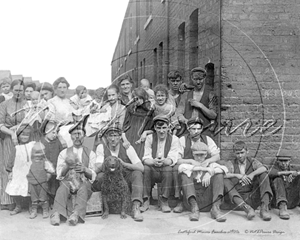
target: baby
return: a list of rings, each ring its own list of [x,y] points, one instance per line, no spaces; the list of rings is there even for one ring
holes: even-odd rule
[[[11,98],[12,98],[13,94],[10,90],[11,86],[11,82],[9,78],[4,78],[0,83],[0,87],[2,92],[1,94],[5,99],[5,101]]]
[[[74,109],[76,110],[80,110],[82,114],[88,114],[89,112],[89,106],[93,99],[92,98],[87,92],[87,91],[86,87],[80,85],[76,87],[76,94],[70,98],[70,102]]]
[[[38,121],[40,125],[45,116],[45,112],[46,110],[47,104],[45,100],[40,98],[40,93],[37,91],[33,91],[31,94],[31,101],[27,102],[28,103],[24,106],[25,114],[24,122],[29,124],[31,126],[33,125],[35,121]]]
[[[69,182],[70,186],[70,191],[72,194],[76,194],[80,187],[83,182],[84,176],[84,174],[82,173],[77,173],[74,168],[79,161],[77,154],[73,153],[72,150],[68,149],[67,152],[67,156],[65,161],[67,165],[68,165],[70,170],[68,172],[65,178],[65,180]]]
[[[155,97],[154,91],[150,88],[150,83],[148,79],[143,79],[139,82],[141,83],[141,87],[146,91],[149,97],[150,102],[151,101],[154,101]]]

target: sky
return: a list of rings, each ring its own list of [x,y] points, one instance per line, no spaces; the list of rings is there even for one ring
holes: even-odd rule
[[[0,0],[0,70],[10,70],[12,75],[17,75],[21,74],[25,77],[30,77],[34,80],[53,83],[56,79],[62,76],[66,78],[70,84],[72,89],[79,85],[83,85],[90,89],[95,89],[99,87],[105,87],[109,85],[111,81],[111,63],[113,55],[129,0],[106,1],[97,0]]]

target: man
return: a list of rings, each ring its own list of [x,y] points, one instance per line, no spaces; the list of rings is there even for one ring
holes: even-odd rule
[[[172,167],[177,163],[178,157],[180,150],[180,144],[178,138],[174,135],[170,135],[170,124],[169,119],[165,116],[159,115],[153,118],[154,126],[154,132],[152,135],[148,135],[145,142],[143,162],[144,166],[144,199],[145,201],[141,211],[145,211],[149,208],[150,202],[150,193],[152,186],[152,184],[160,182],[162,183],[162,193],[160,198],[161,204],[162,212],[167,213],[171,211],[171,210],[168,204],[168,200],[173,179],[172,176]]]
[[[130,145],[125,149],[121,142],[122,134],[122,130],[119,128],[111,126],[105,132],[105,139],[102,143],[98,145],[96,152],[97,154],[98,162],[103,163],[106,158],[110,156],[114,156],[119,158],[124,168],[123,173],[124,177],[128,184],[131,190],[131,197],[133,204],[133,219],[136,221],[143,221],[143,217],[140,211],[140,207],[143,201],[142,197],[143,191],[143,175],[144,167],[141,161],[137,155],[133,147]],[[103,179],[104,173],[100,172],[97,176],[97,181],[94,182],[93,186],[97,191],[101,191],[101,186]],[[106,141],[107,145],[105,143]]]
[[[245,203],[248,202],[255,208],[257,207],[258,203],[257,201],[250,203],[251,198],[258,190],[260,194],[260,203],[261,201],[260,214],[264,221],[271,221],[271,216],[268,207],[273,195],[270,185],[266,167],[256,159],[249,157],[246,143],[242,141],[238,141],[234,144],[233,148],[236,158],[228,164],[229,173],[225,177],[224,181],[225,191],[228,195],[231,201],[242,208],[247,214],[247,219],[250,220],[255,217],[255,213],[252,207]]]
[[[122,76],[121,76],[119,80],[118,81],[118,87],[120,88],[121,94],[120,98],[123,105],[125,105],[133,98],[132,95],[132,90],[133,82],[130,76],[126,74]]]
[[[202,203],[203,207],[212,205],[211,212],[212,218],[220,222],[226,221],[226,219],[222,214],[219,207],[223,198],[224,185],[223,176],[227,169],[222,166],[219,168],[224,170],[220,171],[211,171],[210,177],[211,179],[210,184],[198,184],[191,175],[191,178],[184,174],[178,174],[178,170],[179,164],[189,164],[193,166],[209,167],[213,169],[217,161],[220,161],[220,150],[211,138],[202,134],[203,122],[201,118],[192,118],[187,123],[188,134],[180,138],[180,142],[182,147],[182,158],[178,160],[178,162],[174,169],[173,173],[175,185],[175,197],[179,198],[179,201],[174,211],[179,213],[183,210],[181,194],[181,187],[185,198],[191,207],[190,221],[199,221],[199,210],[196,199],[196,190],[202,192],[208,192],[208,194],[200,195],[198,201]],[[201,162],[195,160],[195,153],[193,153],[193,146],[200,143],[204,143],[207,147],[207,152],[204,159],[201,159]]]
[[[279,217],[282,219],[288,220],[290,217],[287,209],[292,209],[299,205],[300,201],[300,176],[299,167],[290,164],[291,160],[291,156],[286,151],[281,151],[280,155],[278,155],[275,163],[269,171],[269,176],[271,181],[271,185],[273,192],[275,196],[274,201],[272,201],[272,206],[279,208]]]
[[[82,145],[85,135],[85,131],[82,122],[77,122],[74,126],[70,128],[69,132],[73,143],[73,146],[69,148],[62,151],[61,152],[58,157],[57,166],[56,173],[57,171],[57,179],[61,181],[60,186],[57,191],[54,202],[53,209],[54,213],[52,214],[50,219],[52,225],[58,226],[60,223],[60,219],[68,219],[70,224],[75,226],[78,222],[84,223],[84,218],[85,218],[87,202],[92,193],[91,188],[91,184],[96,178],[96,154],[92,151]],[[67,181],[68,176],[69,178],[68,172],[73,169],[75,169],[75,171],[83,176],[83,182],[75,195],[75,200],[74,209],[72,212],[67,206],[71,196],[70,189],[70,181]],[[70,152],[78,156],[77,157],[79,162],[75,166],[70,164],[67,160]],[[71,212],[71,215],[68,217]]]
[[[186,96],[187,97],[182,96],[179,103],[178,110],[178,114],[182,113],[184,117],[181,121],[187,122],[188,119],[193,118],[198,118],[202,119],[204,123],[204,127],[208,126],[217,116],[215,108],[215,104],[216,100],[214,95],[210,88],[205,84],[206,78],[206,71],[199,67],[197,67],[191,70],[191,77],[192,85],[194,86],[194,90],[190,91]],[[209,134],[208,128],[204,129],[204,133]]]

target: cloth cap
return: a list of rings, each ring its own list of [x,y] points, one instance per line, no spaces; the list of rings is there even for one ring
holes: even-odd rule
[[[54,129],[57,128],[59,128],[58,123],[52,120],[47,119],[45,120],[44,120],[40,128],[40,130],[41,134],[45,135],[47,134],[46,131],[46,127],[51,124],[52,124]]]
[[[191,146],[191,149],[194,154],[199,154],[201,153],[206,154],[208,152],[208,148],[206,144],[202,142],[198,142],[200,141],[196,142]]]
[[[289,151],[285,150],[281,150],[277,155],[276,157],[278,161],[286,161],[291,160],[292,157]]]
[[[153,120],[153,122],[154,126],[157,121],[161,121],[166,123],[169,124],[170,122],[168,117],[163,115],[158,115],[154,117]]]
[[[197,124],[201,124],[202,127],[203,125],[204,124],[202,119],[200,118],[192,118],[187,121],[187,126],[190,127],[192,125]]]
[[[117,132],[120,136],[122,133],[122,131],[119,127],[115,126],[111,126],[109,127],[105,130],[103,134],[109,134],[107,133],[114,131],[112,132]]]

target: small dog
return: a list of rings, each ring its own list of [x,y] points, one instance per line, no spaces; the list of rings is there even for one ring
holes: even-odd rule
[[[66,164],[70,166],[71,169],[68,172],[65,179],[69,182],[70,186],[70,193],[75,194],[77,193],[83,182],[83,177],[81,173],[77,173],[74,169],[74,168],[79,161],[78,157],[75,153],[71,152],[67,152],[66,161],[65,159]]]
[[[101,187],[102,197],[104,212],[102,216],[103,219],[106,219],[110,213],[121,213],[120,217],[123,219],[127,218],[126,213],[130,213],[131,204],[129,187],[123,175],[123,167],[119,159],[113,156],[108,156],[104,161],[102,170],[104,173],[103,181]]]

